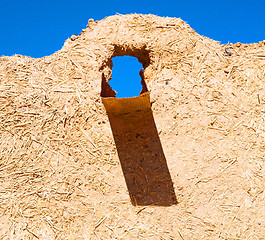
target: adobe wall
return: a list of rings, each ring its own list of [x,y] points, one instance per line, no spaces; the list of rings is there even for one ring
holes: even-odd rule
[[[92,19],[81,34],[67,39],[62,49],[52,55],[37,59],[18,55],[0,58],[0,235],[9,238],[72,239],[140,239],[162,238],[169,239],[210,239],[225,238],[254,239],[264,237],[264,160],[265,138],[264,115],[265,93],[264,88],[265,66],[265,42],[249,44],[237,44],[224,45],[198,34],[180,19],[159,17],[152,15],[113,15],[95,23]],[[178,203],[171,206],[132,206],[119,160],[108,117],[100,98],[101,78],[102,72],[111,79],[112,56],[134,55],[143,64],[152,105],[152,112],[170,174]],[[142,170],[140,165],[129,171],[136,180]],[[226,47],[231,51],[231,57],[226,52]]]

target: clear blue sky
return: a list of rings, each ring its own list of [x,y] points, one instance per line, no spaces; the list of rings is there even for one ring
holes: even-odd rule
[[[124,14],[132,13],[153,14],[160,16],[179,17],[185,21],[200,34],[209,37],[222,43],[235,42],[251,43],[265,40],[265,0],[219,1],[211,0],[172,0],[166,1],[156,0],[138,1],[140,0],[129,1],[121,0],[115,1],[99,0],[95,1],[85,0],[77,0],[73,1],[67,0],[0,0],[0,56],[4,55],[9,56],[15,54],[20,54],[35,57],[40,57],[49,55],[62,48],[65,40],[74,34],[78,34],[86,27],[88,19],[92,18],[96,20],[100,20],[106,17],[117,13]],[[128,78],[128,71],[133,68],[137,76],[137,84],[139,85],[138,71],[141,66],[131,62],[125,70],[114,68],[120,68],[128,62],[114,59],[113,80],[117,81],[116,87],[112,86],[120,93],[123,92],[125,96],[137,95],[139,87],[137,88],[129,86],[128,89],[135,92],[128,94],[118,81],[120,79]]]

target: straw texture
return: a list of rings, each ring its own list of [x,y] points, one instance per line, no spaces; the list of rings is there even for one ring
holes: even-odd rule
[[[221,44],[197,33],[180,19],[147,15],[130,14],[110,16],[100,21],[89,20],[87,26],[80,35],[67,39],[62,49],[52,55],[37,59],[18,55],[0,57],[0,239],[265,239],[264,179],[265,175],[265,93],[264,89],[265,73],[265,41],[251,44]],[[178,204],[167,207],[159,206],[132,206],[128,193],[107,114],[100,97],[102,72],[110,80],[112,64],[111,58],[123,55],[135,56],[143,64],[147,86],[150,93],[153,115],[173,183]],[[137,174],[142,168],[134,168],[132,173]]]

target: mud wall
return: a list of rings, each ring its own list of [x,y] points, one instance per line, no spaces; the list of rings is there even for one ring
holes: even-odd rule
[[[66,41],[62,49],[50,56],[37,59],[18,55],[0,58],[0,230],[0,236],[4,239],[71,239],[126,239],[152,238],[179,239],[211,239],[224,238],[255,239],[265,237],[264,210],[264,153],[265,145],[264,110],[265,42],[241,44],[222,45],[215,41],[199,35],[180,19],[132,14],[112,16],[97,22],[89,19],[87,28],[78,36],[73,36]],[[100,97],[102,72],[111,79],[112,57],[124,55],[134,56],[143,64],[150,100],[154,122],[167,166],[166,170],[170,173],[177,203],[170,206],[157,206],[149,205],[133,206],[126,184],[109,120]],[[129,171],[136,176],[138,172],[150,170],[137,165]],[[133,191],[142,191],[136,184]],[[226,47],[231,51],[231,56],[227,55]]]

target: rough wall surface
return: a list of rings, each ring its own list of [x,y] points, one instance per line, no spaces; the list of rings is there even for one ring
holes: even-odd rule
[[[53,55],[37,59],[18,55],[0,58],[0,239],[265,239],[265,233],[265,185],[265,125],[265,93],[264,89],[265,71],[265,43],[222,45],[198,34],[180,19],[158,17],[153,15],[142,15],[133,14],[111,16],[98,22],[90,21],[86,29],[78,36],[73,36],[65,42],[64,47]],[[152,102],[152,110],[174,187],[178,203],[171,206],[133,206],[130,201],[108,119],[100,97],[101,74],[111,77],[112,57],[130,55],[138,58],[145,68],[145,75]],[[226,47],[232,52],[230,57],[225,51]]]

